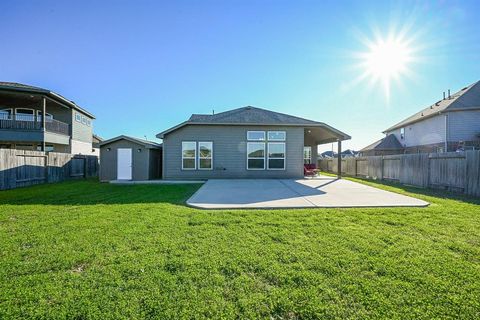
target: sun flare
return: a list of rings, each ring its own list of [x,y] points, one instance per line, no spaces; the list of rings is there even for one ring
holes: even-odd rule
[[[409,68],[414,59],[413,56],[414,51],[411,46],[411,42],[407,41],[402,37],[393,35],[384,38],[377,36],[374,41],[369,40],[365,42],[366,50],[359,55],[360,60],[359,64],[362,70],[361,79],[369,81],[371,85],[381,85],[388,101],[390,94],[390,89],[393,81],[398,81],[404,76],[412,74]]]
[[[378,42],[371,45],[370,50],[367,54],[365,62],[368,73],[375,78],[385,81],[390,81],[392,78],[397,77],[406,71],[407,64],[410,60],[410,51],[407,45],[395,39],[390,39],[388,40],[379,40]]]

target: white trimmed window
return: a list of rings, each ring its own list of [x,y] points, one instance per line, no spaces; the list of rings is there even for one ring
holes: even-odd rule
[[[15,110],[16,116],[16,120],[23,121],[34,121],[35,119],[35,112],[33,109],[21,108],[16,108]]]
[[[286,139],[286,132],[284,131],[268,131],[268,140],[271,141],[285,141]]]
[[[8,108],[6,109],[0,110],[0,120],[8,120],[12,119],[13,108]]]
[[[183,141],[182,144],[182,170],[195,170],[196,168],[196,142],[194,141]]]
[[[212,170],[213,168],[213,142],[198,142],[198,154],[199,152],[198,159],[198,166],[199,170]]]
[[[265,141],[265,131],[247,131],[247,140],[252,141]]]
[[[268,145],[268,170],[285,170],[285,143],[281,142],[269,142]]]
[[[51,122],[53,119],[53,115],[48,113],[46,113],[46,120],[47,122]],[[37,115],[38,121],[42,121],[42,113],[44,112],[40,111],[37,111]]]
[[[312,154],[312,150],[311,146],[304,146],[304,152],[303,150],[304,158],[304,164],[311,164]]]
[[[400,130],[400,138],[403,139],[405,138],[405,129],[403,126]]]
[[[77,122],[81,122],[82,120],[82,116],[78,113],[75,114],[75,119]]]
[[[247,169],[250,170],[264,170],[265,168],[265,143],[261,142],[248,142],[247,145]]]

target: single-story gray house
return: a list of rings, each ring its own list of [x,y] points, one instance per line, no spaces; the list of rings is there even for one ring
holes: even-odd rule
[[[162,145],[154,142],[122,135],[111,139],[103,141],[99,143],[100,149],[100,171],[99,176],[101,181],[122,180],[144,180],[161,179],[161,173]]]
[[[163,139],[162,150],[162,179],[169,179],[250,178],[302,178],[304,174],[304,164],[317,164],[317,146],[325,143],[338,142],[340,154],[341,152],[341,141],[350,139],[350,136],[324,123],[254,107],[249,106],[211,115],[203,114],[193,114],[188,120],[157,134],[157,138]]]

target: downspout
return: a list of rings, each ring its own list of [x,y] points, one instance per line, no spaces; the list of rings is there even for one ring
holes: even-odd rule
[[[448,152],[448,114],[445,114],[445,145],[444,143],[445,147],[445,151],[443,152]]]

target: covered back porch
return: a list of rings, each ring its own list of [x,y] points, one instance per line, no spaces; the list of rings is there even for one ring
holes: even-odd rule
[[[338,154],[341,154],[342,150],[342,141],[351,139],[350,136],[336,129],[325,124],[319,124],[314,126],[304,127],[304,165],[305,167],[304,172],[305,176],[314,176],[318,170],[318,146],[323,144],[332,143],[337,143]],[[338,159],[338,169],[337,174],[339,178],[341,175],[341,156]]]

